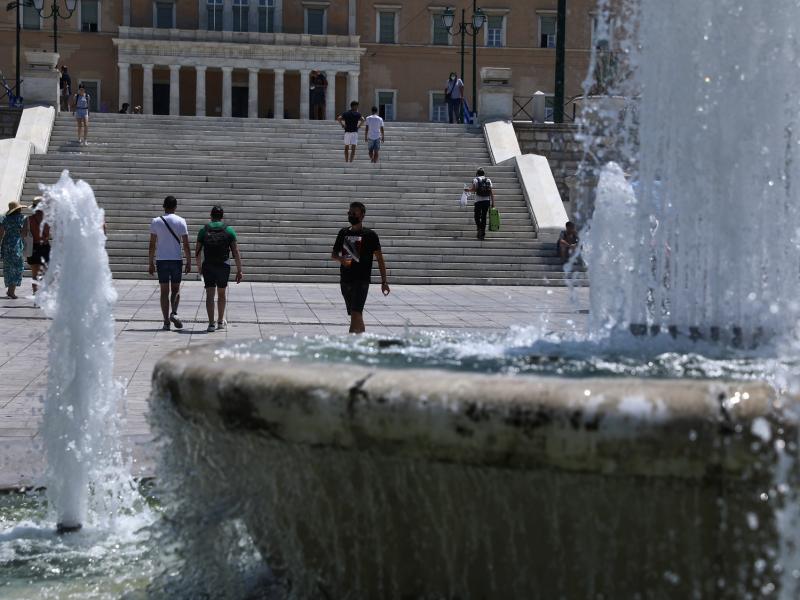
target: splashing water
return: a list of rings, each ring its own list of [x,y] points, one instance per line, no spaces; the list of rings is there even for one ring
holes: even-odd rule
[[[796,201],[798,108],[795,91],[800,87],[800,4],[795,0],[776,0],[771,2],[626,0],[619,14],[627,26],[626,36],[614,42],[618,64],[608,86],[610,92],[632,98],[633,109],[624,113],[604,136],[588,140],[599,180],[593,217],[584,236],[590,270],[593,322],[596,329],[627,328],[631,325],[732,330],[745,339],[756,340],[777,336],[795,327],[800,287],[800,209]],[[617,164],[603,164],[612,159],[624,166],[630,184]],[[613,151],[601,149],[612,138]],[[603,0],[600,8],[608,12],[609,3]]]
[[[42,430],[47,460],[47,495],[60,527],[66,529],[80,527],[90,518],[95,522],[112,518],[128,505],[131,498],[131,479],[119,448],[119,412],[123,389],[113,378],[114,324],[112,309],[116,298],[105,248],[104,217],[88,184],[82,181],[74,182],[65,171],[54,186],[42,186],[45,198],[42,208],[53,233],[52,257],[37,301],[52,320],[48,361],[49,371]]]

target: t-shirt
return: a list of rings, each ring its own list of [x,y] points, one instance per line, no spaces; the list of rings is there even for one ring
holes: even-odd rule
[[[172,230],[178,238],[178,240],[171,234],[161,217],[154,218],[150,225],[150,233],[157,235],[156,252],[156,260],[182,260],[181,244],[179,241],[184,235],[188,235],[188,228],[185,220],[177,215],[173,213],[163,215],[164,219],[168,222]]]
[[[381,135],[381,131],[380,131],[384,124],[384,120],[378,115],[371,115],[366,118],[366,124],[368,128],[368,139],[374,140],[376,139],[380,139]]]
[[[333,254],[342,258],[349,258],[353,261],[350,267],[340,266],[340,277],[342,282],[370,282],[373,258],[375,252],[381,250],[379,237],[372,229],[363,228],[358,231],[352,231],[350,227],[346,227],[339,230],[333,249]]]
[[[358,132],[358,126],[362,117],[361,113],[357,111],[350,110],[345,112],[340,115],[345,123],[345,132]]]
[[[463,82],[459,77],[455,80],[448,80],[447,91],[450,92],[452,99],[460,99],[462,91],[463,86]]]
[[[230,244],[237,242],[237,235],[232,227],[225,225],[223,221],[212,221],[203,226],[198,232],[197,240],[202,246],[206,233],[206,228],[216,229],[220,229],[224,227],[226,232],[229,236]],[[228,264],[228,260],[226,259],[224,264]]]

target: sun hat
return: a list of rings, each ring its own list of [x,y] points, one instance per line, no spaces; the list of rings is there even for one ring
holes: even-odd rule
[[[37,196],[33,198],[31,207],[32,206],[34,208],[42,201],[44,200],[44,196]]]
[[[16,201],[13,201],[9,202],[9,208],[7,212],[6,211],[6,216],[10,215],[24,208],[28,208],[27,206],[23,205]]]

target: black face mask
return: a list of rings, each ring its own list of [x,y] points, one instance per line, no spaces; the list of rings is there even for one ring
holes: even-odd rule
[[[351,225],[355,225],[359,223],[360,223],[360,219],[357,217],[353,215],[348,215],[348,220]]]

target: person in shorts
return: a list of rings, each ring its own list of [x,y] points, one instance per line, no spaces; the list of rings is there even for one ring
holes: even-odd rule
[[[366,118],[365,137],[368,147],[369,156],[372,163],[377,163],[381,144],[385,141],[384,125],[384,121],[378,114],[378,108],[373,106],[371,110],[372,114]]]
[[[33,199],[32,206],[35,212],[26,220],[27,235],[30,235],[32,239],[32,246],[31,255],[25,258],[30,268],[32,277],[32,290],[35,295],[38,289],[38,283],[43,276],[50,258],[51,240],[49,224],[44,222],[44,213],[38,206],[44,198],[42,196],[38,196]]]
[[[221,206],[215,205],[211,211],[211,221],[198,232],[195,255],[197,264],[202,265],[199,269],[203,277],[206,294],[206,306],[209,324],[207,330],[209,332],[226,329],[227,323],[225,319],[226,297],[226,290],[230,274],[229,255],[233,254],[237,269],[235,280],[237,284],[241,282],[243,275],[241,259],[237,243],[237,236],[233,228],[226,225],[223,221],[224,212]],[[215,325],[215,289],[217,297],[217,320]],[[203,262],[199,262],[201,251],[203,255]]]
[[[86,92],[84,85],[80,84],[74,100],[74,111],[77,123],[78,139],[78,144],[83,144],[87,143],[88,132],[89,110],[91,98]]]
[[[183,271],[187,274],[191,272],[191,258],[187,226],[186,221],[175,213],[177,206],[176,198],[170,195],[165,198],[163,204],[164,214],[153,219],[150,225],[149,260],[148,271],[150,275],[157,273],[160,287],[160,302],[163,318],[163,330],[170,330],[170,322],[179,330],[184,326],[178,316],[178,307],[180,299],[180,288]],[[185,267],[183,260],[185,255]]]
[[[348,213],[349,227],[344,227],[339,231],[334,244],[331,257],[340,264],[340,286],[347,312],[351,319],[349,332],[359,334],[365,331],[363,312],[370,286],[373,256],[377,259],[381,277],[381,290],[385,297],[390,293],[387,277],[387,272],[378,235],[373,230],[362,227],[366,209],[362,202],[351,202]]]
[[[352,162],[354,158],[357,143],[358,131],[360,127],[364,122],[364,118],[358,110],[358,101],[353,101],[350,105],[350,110],[339,115],[336,120],[344,129],[344,153],[346,162]]]

